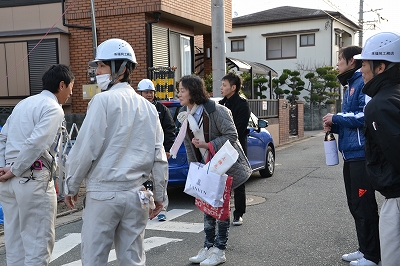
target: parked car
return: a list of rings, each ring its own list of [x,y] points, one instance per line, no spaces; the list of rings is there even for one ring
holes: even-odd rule
[[[268,122],[257,118],[252,112],[248,124],[248,135],[247,139],[248,143],[248,159],[251,165],[253,172],[259,171],[261,177],[265,178],[270,177],[274,174],[275,166],[275,149],[274,142],[270,133],[266,128],[268,126]],[[189,168],[187,158],[185,146],[182,144],[178,152],[176,159],[169,158],[169,186],[184,186]],[[180,128],[180,124],[177,118],[181,106],[179,100],[171,100],[167,101],[159,101],[169,109],[174,120],[175,121],[178,133]]]

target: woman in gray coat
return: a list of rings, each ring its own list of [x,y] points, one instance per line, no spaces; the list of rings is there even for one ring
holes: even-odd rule
[[[180,145],[183,138],[189,162],[200,162],[205,163],[209,157],[209,147],[213,147],[215,151],[219,150],[228,139],[239,154],[239,158],[227,172],[227,174],[233,177],[232,190],[245,182],[251,174],[251,167],[243,151],[239,142],[231,111],[227,108],[209,99],[202,79],[195,75],[189,75],[181,78],[179,85],[179,91],[178,95],[180,102],[183,107],[181,112],[178,117],[182,125],[181,131],[177,138],[175,147]],[[217,265],[226,261],[225,252],[230,223],[230,219],[224,220],[217,220],[210,215],[204,214],[204,223],[205,239],[204,246],[196,255],[188,260],[193,263],[200,263],[201,266]],[[174,155],[174,146],[171,150],[172,157]]]

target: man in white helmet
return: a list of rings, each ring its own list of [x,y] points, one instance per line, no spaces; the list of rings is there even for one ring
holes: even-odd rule
[[[399,159],[400,155],[400,33],[382,32],[371,37],[367,40],[361,53],[353,57],[358,60],[362,60],[361,70],[365,85],[362,91],[372,98],[365,108],[365,148],[367,167],[372,185],[377,190],[385,197],[381,209],[379,221],[379,230],[381,249],[381,260],[383,266],[392,266],[399,265],[400,259],[400,167]]]
[[[82,239],[81,251],[82,255],[82,264],[89,266],[106,266],[110,250],[114,241],[118,264],[124,266],[145,265],[146,261],[144,246],[144,232],[148,219],[155,218],[162,208],[165,196],[168,168],[167,158],[163,146],[163,134],[156,108],[144,98],[138,95],[130,85],[130,74],[137,64],[133,49],[126,41],[119,39],[109,39],[99,45],[95,60],[90,62],[90,66],[97,66],[96,73],[97,82],[103,92],[94,96],[89,103],[87,113],[75,143],[69,154],[66,164],[65,201],[68,207],[72,209],[82,181],[85,180],[86,188],[86,196],[83,214]],[[153,173],[155,209],[148,209],[152,202],[151,193],[145,190],[142,184],[149,179],[150,172]]]
[[[174,143],[176,127],[173,119],[167,107],[161,103],[156,100],[155,93],[156,90],[152,81],[148,79],[143,79],[138,83],[137,92],[155,106],[158,112],[160,121],[164,134],[164,140],[163,144],[168,160],[170,157],[169,151],[173,144]],[[166,212],[168,205],[168,196],[165,197],[164,205],[162,210],[157,217],[159,221],[166,221]]]

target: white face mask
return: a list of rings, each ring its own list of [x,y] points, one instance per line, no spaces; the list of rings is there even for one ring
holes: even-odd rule
[[[97,75],[96,78],[97,84],[102,91],[104,91],[108,89],[108,86],[111,81],[110,78],[110,74],[104,74],[102,75]]]

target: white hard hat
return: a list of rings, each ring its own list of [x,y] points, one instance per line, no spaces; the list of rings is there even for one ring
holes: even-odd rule
[[[374,35],[367,39],[363,48],[361,54],[355,55],[353,58],[357,60],[383,60],[395,63],[400,62],[400,34],[393,32],[382,32]]]
[[[98,46],[96,54],[95,60],[89,62],[89,66],[93,67],[97,67],[97,62],[102,61],[126,60],[133,63],[133,68],[136,68],[137,63],[134,51],[129,43],[121,39],[113,38],[114,39],[109,39],[103,42]]]
[[[156,91],[156,90],[152,81],[148,79],[142,79],[138,84],[137,92],[138,91],[147,91],[149,90]]]

